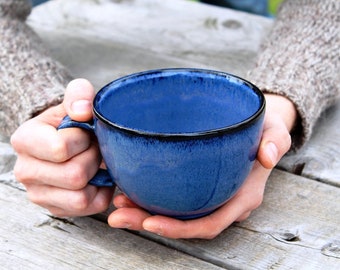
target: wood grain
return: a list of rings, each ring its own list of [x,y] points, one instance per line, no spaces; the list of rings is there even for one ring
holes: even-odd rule
[[[215,239],[207,241],[201,240],[186,240],[176,241],[163,238],[150,234],[146,235],[155,241],[162,242],[171,247],[176,248],[193,256],[207,260],[210,256],[210,261],[218,263],[223,262],[232,269],[319,269],[339,269],[340,263],[340,210],[339,206],[340,200],[340,190],[335,187],[320,183],[282,171],[276,170],[271,176],[268,183],[263,204],[244,222],[233,225]]]
[[[242,76],[253,64],[261,42],[270,29],[273,21],[263,17],[250,15],[246,13],[223,9],[210,5],[205,5],[183,0],[143,0],[103,1],[99,4],[94,1],[73,0],[75,1],[53,1],[48,4],[35,9],[29,18],[29,24],[38,32],[45,31],[68,33],[72,36],[86,36],[103,44],[123,44],[132,48],[132,58],[128,53],[119,55],[119,47],[117,52],[112,48],[111,53],[117,55],[119,60],[125,57],[125,61],[119,62],[112,61],[108,63],[110,67],[119,69],[120,65],[133,67],[135,63],[147,61],[152,52],[151,58],[160,57],[159,65],[167,65],[161,61],[167,57],[187,61],[186,66],[206,65]],[[140,48],[146,53],[145,57],[134,58],[134,48]],[[100,48],[94,47],[90,55],[84,54],[85,58],[101,53]],[[100,67],[103,62],[99,63],[95,61],[93,65]],[[64,59],[66,67],[70,63],[69,59]],[[69,46],[68,42],[64,42],[62,46]]]
[[[218,267],[172,249],[144,239],[122,230],[111,229],[105,223],[89,218],[59,219],[49,216],[47,212],[27,201],[25,192],[10,185],[6,185],[3,180],[0,184],[0,268],[5,269],[90,269],[190,269],[220,269]]]
[[[311,139],[300,152],[285,156],[278,165],[282,168],[288,171],[335,186],[340,187],[340,100],[335,105],[325,112],[319,120],[315,128]]]

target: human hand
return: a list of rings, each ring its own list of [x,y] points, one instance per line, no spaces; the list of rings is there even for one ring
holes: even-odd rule
[[[111,202],[113,194],[113,188],[99,188],[86,184],[97,172],[101,159],[96,140],[87,132],[78,128],[72,128],[56,130],[64,116],[68,115],[73,119],[79,121],[86,121],[92,119],[92,101],[95,93],[91,84],[82,78],[70,82],[66,89],[63,103],[47,110],[21,125],[11,137],[11,143],[18,155],[14,169],[14,173],[18,181],[25,185],[29,199],[33,202],[49,210],[55,216],[84,216],[104,211]]]
[[[281,96],[271,95],[266,95],[267,105],[267,110],[264,123],[264,128],[257,158],[252,170],[244,183],[237,193],[228,202],[211,214],[201,218],[190,220],[179,220],[168,217],[157,215],[153,216],[139,207],[122,194],[114,197],[114,203],[117,208],[108,218],[109,225],[116,228],[126,228],[134,230],[145,230],[170,238],[198,238],[211,239],[215,237],[234,222],[242,221],[248,217],[254,209],[260,206],[262,202],[266,182],[272,169],[289,149],[291,144],[291,140],[289,132],[293,127],[296,119],[296,112],[292,103],[287,99]]]

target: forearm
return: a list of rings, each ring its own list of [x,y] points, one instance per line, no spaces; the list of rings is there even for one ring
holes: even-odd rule
[[[65,69],[55,61],[48,56],[48,54],[38,36],[25,24],[25,20],[30,11],[30,6],[26,0],[0,0],[0,64],[0,93],[1,97],[0,102],[0,133],[9,135],[23,122],[48,107],[61,102],[63,97],[64,89],[67,83],[71,78]]]
[[[277,20],[268,39],[264,43],[261,53],[258,58],[256,66],[249,74],[249,79],[261,88],[264,92],[282,95],[293,102],[297,111],[299,120],[292,133],[293,141],[293,147],[299,147],[310,137],[313,127],[323,110],[333,103],[340,92],[339,85],[339,38],[340,34],[336,21],[339,21],[340,5],[339,0],[329,0],[325,1],[311,0],[300,1],[290,0],[284,2],[279,12]]]

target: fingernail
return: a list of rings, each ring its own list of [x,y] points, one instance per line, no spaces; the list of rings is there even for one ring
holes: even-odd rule
[[[158,235],[161,236],[163,235],[163,231],[161,226],[154,226],[151,224],[143,224],[143,227],[145,230]]]
[[[125,203],[115,203],[114,206],[118,209],[128,207]]]
[[[125,229],[129,229],[133,226],[132,225],[131,223],[123,222],[118,222],[116,223],[110,222],[109,225],[114,228]]]
[[[74,102],[73,102],[71,106],[72,111],[75,113],[81,114],[82,113],[87,113],[92,109],[92,105],[90,101],[88,100],[78,100]]]
[[[276,165],[278,156],[278,150],[275,144],[271,142],[269,142],[268,144],[267,142],[266,149],[266,154],[267,154],[269,158],[272,162],[273,165]]]
[[[132,225],[129,223],[124,223],[122,227],[120,228],[124,229],[128,229],[131,228]]]

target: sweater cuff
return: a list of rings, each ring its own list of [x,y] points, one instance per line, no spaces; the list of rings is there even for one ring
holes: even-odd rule
[[[6,17],[14,19],[18,19],[22,21],[25,21],[28,15],[30,14],[31,10],[31,2],[27,0],[0,0],[0,18],[4,18]]]
[[[300,1],[288,0],[283,4],[268,40],[265,41],[255,67],[246,77],[265,92],[285,96],[294,103],[300,118],[296,127],[292,132],[292,149],[298,149],[310,138],[314,125],[324,110],[336,101],[335,97],[339,94],[339,57],[338,53],[339,31],[335,23],[339,10],[339,2],[330,0],[326,1]]]
[[[2,38],[0,41],[0,92],[1,96],[0,105],[0,132],[4,135],[9,135],[13,133],[18,126],[38,113],[49,107],[62,102],[65,87],[72,78],[64,67],[48,56],[43,44],[36,34],[23,22],[13,19],[6,19],[0,18],[0,35]]]

